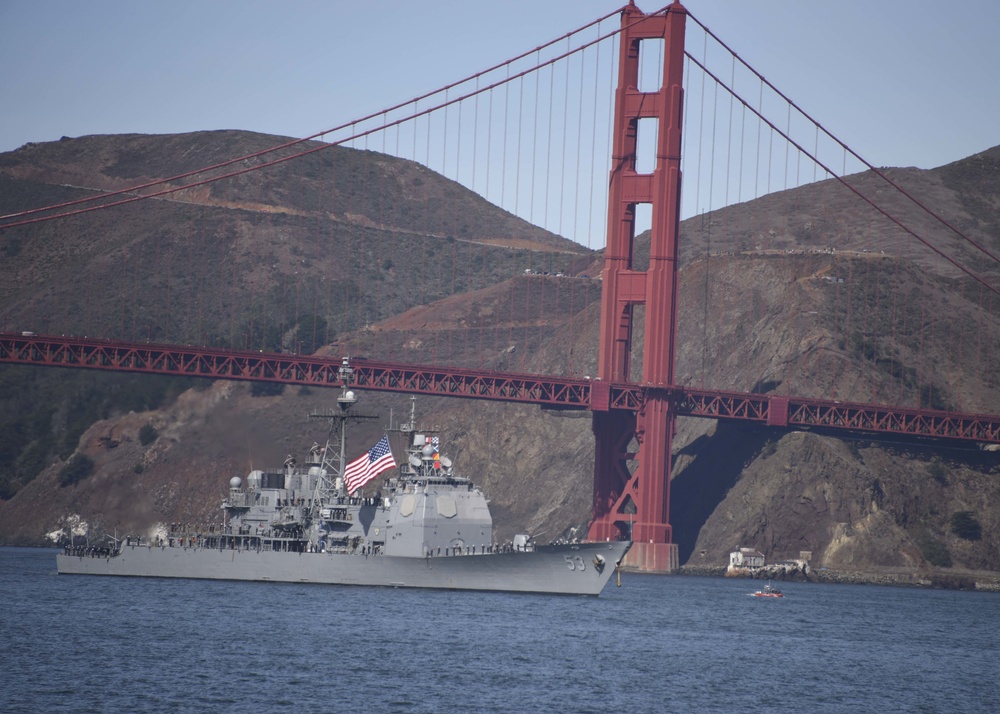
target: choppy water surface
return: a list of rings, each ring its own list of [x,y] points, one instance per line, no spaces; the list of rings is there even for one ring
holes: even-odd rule
[[[600,599],[297,585],[56,576],[54,550],[0,549],[0,711],[5,712],[518,712],[845,712],[849,711],[1000,712],[1000,594],[784,583],[785,599],[753,599],[751,582],[719,579],[623,575],[621,589],[611,584]]]

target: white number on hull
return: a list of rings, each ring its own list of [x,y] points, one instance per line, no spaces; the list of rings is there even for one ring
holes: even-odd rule
[[[586,565],[582,557],[578,555],[574,556],[567,555],[564,556],[568,569],[572,571],[582,571],[586,570]]]

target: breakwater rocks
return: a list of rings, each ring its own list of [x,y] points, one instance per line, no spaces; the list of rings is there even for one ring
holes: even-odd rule
[[[677,574],[704,577],[724,577],[726,573],[726,566],[690,565],[684,565],[679,568]]]
[[[1000,592],[1000,573],[967,573],[921,572],[869,571],[839,570],[835,569],[820,569],[813,571],[811,580],[816,582],[883,585],[905,587],[918,587],[957,590],[974,590]]]
[[[743,577],[749,579],[763,579],[841,584],[860,584],[905,587],[915,587],[960,590],[976,590],[1000,593],[1000,573],[988,572],[917,572],[900,569],[870,570],[824,569],[804,569],[794,573],[777,570],[768,574],[769,565],[755,570],[752,574],[748,569],[739,569],[747,572],[727,571],[726,566],[685,565],[679,568],[678,574],[705,577]]]

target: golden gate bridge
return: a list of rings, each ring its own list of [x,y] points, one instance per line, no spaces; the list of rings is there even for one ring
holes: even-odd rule
[[[460,364],[475,348],[435,343],[433,365],[352,357],[352,385],[363,389],[535,404],[551,409],[590,410],[595,440],[594,497],[590,539],[633,538],[629,564],[648,571],[670,571],[679,566],[669,518],[672,441],[679,415],[848,434],[888,434],[913,439],[980,445],[1000,443],[1000,416],[946,408],[936,400],[930,343],[936,339],[980,362],[985,373],[995,369],[989,320],[996,321],[996,253],[954,221],[944,218],[889,171],[869,165],[764,79],[677,2],[656,12],[644,13],[632,4],[549,43],[463,80],[346,125],[174,174],[0,217],[2,237],[28,236],[45,224],[79,227],[92,217],[168,200],[241,210],[266,204],[269,171],[287,165],[317,168],[308,161],[337,147],[350,147],[371,157],[395,156],[436,171],[533,223],[588,244],[602,221],[607,233],[598,280],[573,267],[541,233],[525,243],[533,253],[525,263],[481,264],[482,276],[457,275],[457,248],[451,248],[451,277],[441,246],[461,243],[467,217],[455,211],[440,224],[419,215],[413,222],[357,169],[348,179],[361,207],[294,206],[279,214],[304,226],[320,215],[352,221],[360,239],[345,249],[347,267],[374,263],[389,272],[407,254],[439,253],[435,267],[420,266],[421,302],[507,280],[512,325],[516,301],[532,317],[525,328],[478,326],[479,365]],[[802,237],[812,258],[828,262],[807,277],[825,289],[841,290],[833,317],[841,336],[817,331],[797,362],[795,386],[814,385],[828,394],[798,395],[759,388],[768,375],[749,370],[723,389],[704,386],[715,377],[704,367],[748,338],[708,338],[712,296],[720,293],[705,268],[701,340],[715,356],[677,376],[679,268],[687,248],[680,240],[681,217],[687,204],[705,253],[687,252],[688,261],[710,261],[720,253],[761,258],[799,254],[781,232],[752,230],[735,244],[711,224],[725,207],[748,200],[790,200],[819,179],[838,189],[840,198],[811,209],[828,232]],[[82,298],[85,338],[30,316],[32,331],[9,326],[0,336],[0,362],[9,363],[339,387],[345,354],[328,357],[273,350],[261,327],[266,298],[250,292],[249,323],[239,320],[234,298],[229,334],[204,324],[201,286],[168,270],[159,304],[129,278],[125,265],[121,284]],[[500,370],[484,365],[482,355],[517,341],[541,349],[546,339],[546,313],[568,299],[570,312],[600,306],[596,370],[588,375],[569,362],[563,375],[539,374]],[[928,329],[926,303],[886,291],[905,269],[880,257],[905,243],[962,285],[961,294],[977,308],[978,325]],[[310,311],[319,342],[330,336],[316,315],[346,314],[336,332],[365,331],[389,313],[356,287],[313,289],[303,281],[283,286],[283,326]],[[851,394],[871,393],[871,401],[841,399],[831,374],[844,369],[841,344],[866,357],[863,383]],[[838,250],[828,246],[844,206],[868,217],[869,237],[840,236]],[[608,135],[606,183],[596,177],[601,131]],[[600,122],[598,98],[614,94],[605,125]],[[685,38],[691,23],[701,32],[701,52]],[[201,254],[196,242],[185,259],[192,274]],[[900,406],[878,404],[879,391]],[[343,172],[319,180],[344,182]]]

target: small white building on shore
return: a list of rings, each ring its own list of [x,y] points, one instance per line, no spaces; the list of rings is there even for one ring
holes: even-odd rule
[[[765,566],[765,558],[764,554],[752,548],[743,548],[739,547],[730,553],[729,569],[738,568],[759,568]]]

